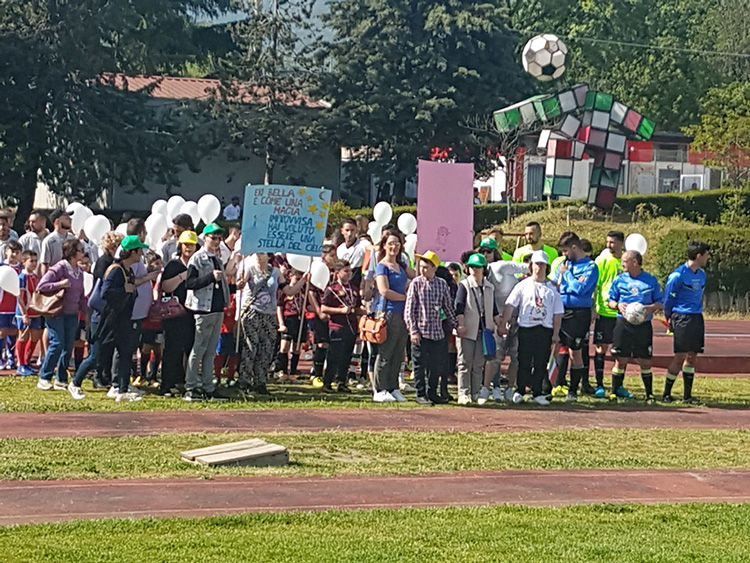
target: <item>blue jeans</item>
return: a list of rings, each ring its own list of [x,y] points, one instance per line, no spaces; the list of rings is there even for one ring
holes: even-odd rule
[[[78,314],[64,314],[59,317],[46,319],[49,337],[49,346],[43,362],[40,378],[49,381],[53,378],[55,369],[57,369],[56,379],[60,382],[67,383],[67,370],[75,341],[79,330]]]
[[[100,339],[96,339],[92,342],[89,342],[89,352],[87,356],[82,362],[78,368],[73,379],[73,385],[80,387],[82,383],[89,371],[97,366],[97,358],[99,347],[99,343]],[[100,315],[93,310],[91,315],[89,335],[92,335],[96,333],[100,320]]]

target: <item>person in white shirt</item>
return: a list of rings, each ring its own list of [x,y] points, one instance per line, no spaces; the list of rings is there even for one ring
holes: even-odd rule
[[[519,347],[518,354],[519,362],[516,391],[512,397],[513,403],[521,403],[527,386],[531,386],[534,402],[540,405],[548,405],[549,401],[542,393],[542,382],[547,373],[547,366],[551,352],[551,345],[559,343],[559,332],[564,310],[561,297],[555,284],[547,279],[549,260],[545,251],[534,251],[531,258],[531,275],[520,282],[513,288],[507,299],[500,328],[500,333],[507,333],[507,324],[518,309],[518,333]]]
[[[347,261],[351,266],[353,274],[349,284],[359,288],[362,279],[361,268],[366,251],[370,243],[366,239],[358,238],[358,229],[356,221],[350,218],[343,219],[340,231],[345,241],[337,247],[337,256],[339,260]]]
[[[230,205],[226,206],[223,212],[224,219],[228,221],[235,221],[239,220],[242,212],[242,208],[239,203],[240,200],[238,196],[232,196]]]
[[[52,266],[63,259],[62,246],[65,240],[77,238],[71,231],[72,224],[70,214],[62,210],[57,209],[51,213],[50,218],[54,226],[54,231],[49,234],[42,242],[40,254],[40,273],[43,274]]]

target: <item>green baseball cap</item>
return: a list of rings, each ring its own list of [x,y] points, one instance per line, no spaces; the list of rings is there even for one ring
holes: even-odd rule
[[[482,239],[480,244],[480,248],[488,248],[492,250],[497,250],[498,246],[497,242],[494,238],[490,237],[487,237]]]
[[[223,235],[225,234],[225,230],[217,223],[210,223],[205,226],[202,232],[203,235],[210,235],[216,233]]]
[[[130,235],[123,238],[120,244],[121,248],[126,251],[131,251],[139,249],[145,249],[150,247],[141,241],[137,235]]]
[[[471,267],[483,267],[483,268],[487,266],[487,262],[484,256],[480,254],[476,253],[470,256],[467,265]]]

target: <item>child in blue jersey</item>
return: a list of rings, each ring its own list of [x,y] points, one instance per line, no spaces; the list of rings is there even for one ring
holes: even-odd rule
[[[665,290],[664,313],[674,335],[673,351],[675,355],[668,369],[662,401],[669,403],[673,401],[671,394],[673,385],[681,368],[683,373],[683,402],[693,403],[698,402],[692,395],[696,356],[704,351],[704,321],[702,313],[702,303],[706,282],[706,275],[703,269],[709,258],[710,245],[699,241],[691,241],[687,248],[687,262],[679,266],[668,276]]]
[[[623,386],[624,377],[629,358],[634,358],[638,361],[645,390],[647,403],[652,404],[654,400],[653,393],[653,375],[651,369],[651,360],[653,348],[653,336],[651,322],[654,313],[662,308],[663,294],[658,282],[654,276],[642,270],[642,255],[636,251],[626,251],[622,257],[622,265],[624,272],[615,278],[610,288],[608,306],[618,311],[611,350],[616,362],[612,374],[612,392],[609,400],[615,400],[619,397],[626,398],[634,398]],[[631,324],[624,317],[627,306],[632,303],[641,303],[645,307],[646,319],[640,324]]]
[[[595,263],[585,252],[580,238],[574,232],[566,232],[561,235],[558,245],[566,260],[559,266],[555,279],[559,286],[560,294],[565,310],[560,331],[560,345],[567,347],[569,351],[571,367],[570,371],[571,383],[565,401],[575,403],[580,382],[586,379],[587,370],[584,366],[582,350],[584,346],[588,347],[588,335],[592,318],[593,295],[597,285],[599,272]],[[593,394],[594,389],[584,389],[588,393]]]

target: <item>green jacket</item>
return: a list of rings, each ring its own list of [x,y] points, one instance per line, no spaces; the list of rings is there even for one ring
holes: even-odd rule
[[[621,260],[612,256],[609,250],[606,249],[594,260],[599,270],[599,275],[595,297],[595,303],[596,311],[600,316],[607,317],[617,317],[617,311],[608,307],[609,292],[612,284],[616,276],[622,272]]]

